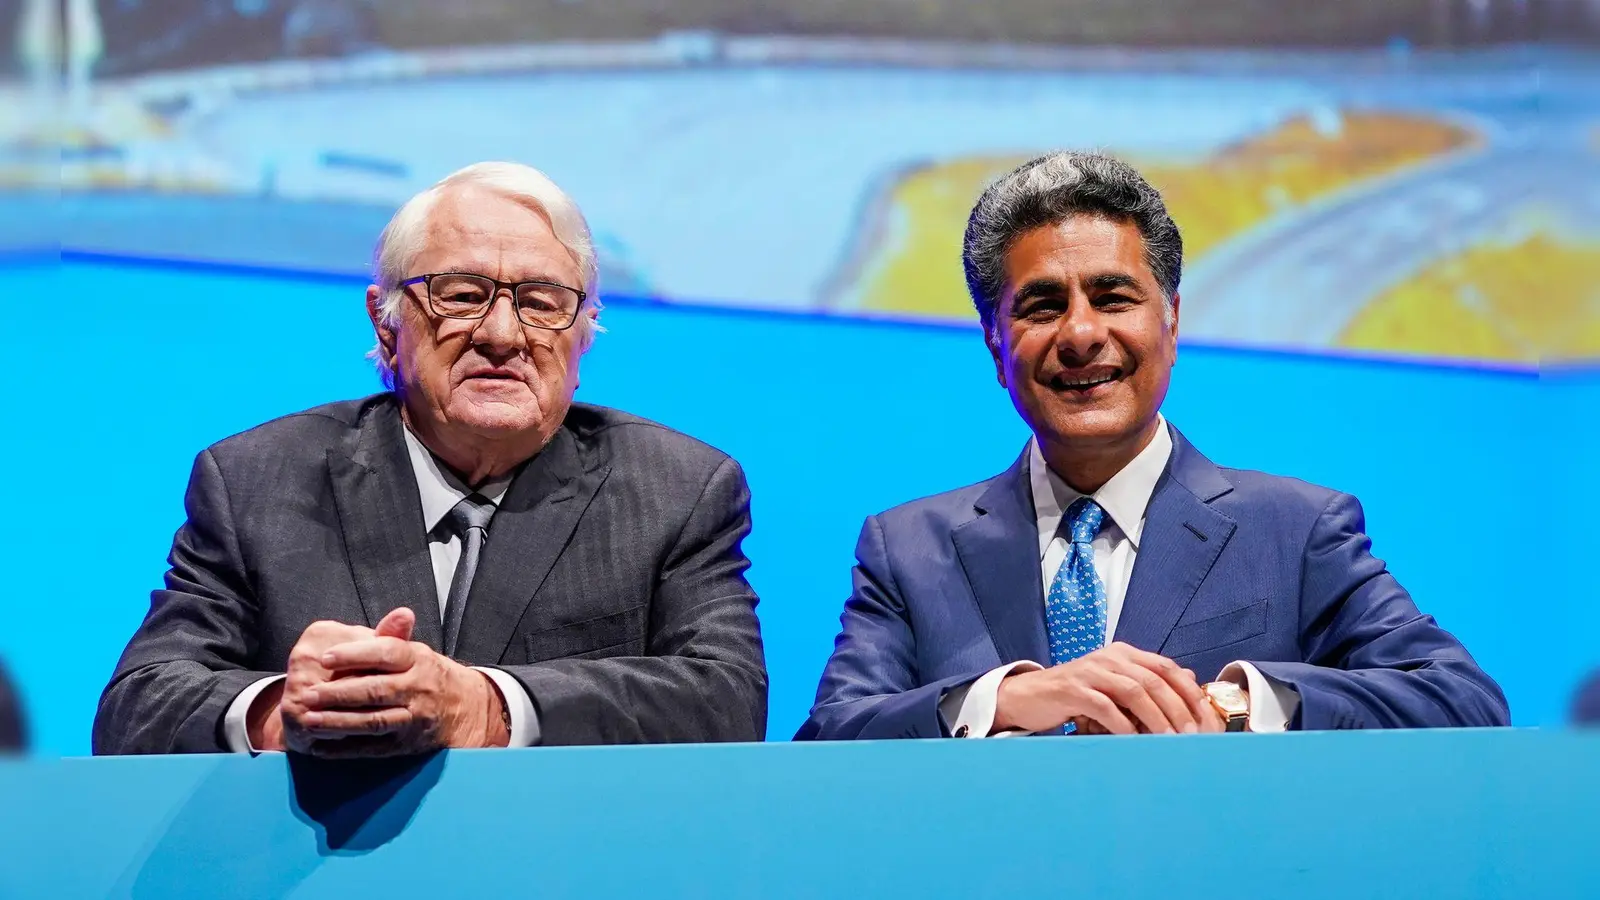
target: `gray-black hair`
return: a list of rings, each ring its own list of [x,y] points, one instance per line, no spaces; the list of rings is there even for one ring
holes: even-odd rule
[[[1003,288],[1005,255],[1020,236],[1035,228],[1058,224],[1080,214],[1133,223],[1141,233],[1147,262],[1164,296],[1169,322],[1182,270],[1182,238],[1160,195],[1133,167],[1112,157],[1098,153],[1062,151],[1032,159],[991,184],[979,198],[970,215],[964,236],[962,258],[968,290],[987,334],[993,334],[1000,295]]]

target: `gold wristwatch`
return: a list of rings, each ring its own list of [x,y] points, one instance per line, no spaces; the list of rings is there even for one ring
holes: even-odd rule
[[[1202,686],[1212,706],[1223,717],[1226,732],[1242,732],[1248,730],[1249,716],[1249,705],[1247,697],[1241,688],[1230,682],[1212,682]]]

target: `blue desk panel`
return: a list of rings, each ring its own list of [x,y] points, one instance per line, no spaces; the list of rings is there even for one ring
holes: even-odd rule
[[[1132,738],[1047,738],[1006,741],[551,749],[461,752],[395,764],[316,764],[279,755],[78,759],[0,764],[0,898],[24,898],[483,897],[1015,897],[1020,896],[1222,898],[1600,898],[1600,734],[1501,730]]]

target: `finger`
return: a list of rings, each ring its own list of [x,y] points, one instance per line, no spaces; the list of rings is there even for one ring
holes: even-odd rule
[[[303,691],[299,699],[307,710],[345,710],[405,706],[405,692],[402,684],[394,675],[353,675],[343,678],[318,684]]]
[[[1221,715],[1212,705],[1209,700],[1203,696],[1202,700],[1195,706],[1195,714],[1201,733],[1219,733],[1225,731],[1225,723]]]
[[[1200,729],[1199,721],[1195,717],[1193,704],[1172,687],[1170,682],[1159,673],[1141,667],[1135,674],[1148,695],[1157,705],[1175,733],[1197,734]]]
[[[1208,719],[1200,713],[1209,712],[1210,704],[1199,685],[1194,672],[1179,665],[1169,658],[1118,641],[1109,648],[1111,658],[1153,672],[1165,682],[1166,688],[1176,693],[1178,699],[1176,704],[1167,691],[1148,684],[1148,680],[1140,676],[1152,698],[1156,700],[1177,732],[1193,733],[1203,730]]]
[[[1122,650],[1122,657],[1158,674],[1183,698],[1184,702],[1191,705],[1195,702],[1204,699],[1204,695],[1193,672],[1182,667],[1169,658],[1125,644],[1112,645]]]
[[[329,675],[316,661],[306,661],[297,665],[292,663],[284,683],[284,689],[279,703],[286,714],[302,711],[307,708],[307,695],[329,680]]]
[[[1169,690],[1161,678],[1148,670],[1130,664],[1120,671],[1109,671],[1103,676],[1104,692],[1121,707],[1131,713],[1136,721],[1148,732],[1154,734],[1174,734],[1180,726],[1172,723],[1163,707],[1152,695],[1152,688]]]
[[[307,735],[316,739],[331,739],[355,736],[392,735],[409,728],[414,719],[412,712],[405,707],[392,707],[370,711],[341,711],[315,710],[309,711],[299,717],[300,728]]]
[[[333,620],[317,620],[308,625],[301,635],[301,640],[314,641],[324,641],[329,639],[342,640],[349,639],[348,635],[370,630],[363,627]]]
[[[378,624],[375,630],[378,636],[393,637],[403,641],[410,642],[416,619],[414,612],[407,607],[399,607],[387,613]]]
[[[414,663],[415,654],[410,643],[394,637],[374,637],[337,645],[324,652],[319,661],[323,667],[334,673],[349,672],[353,670],[396,673],[408,670]]]
[[[306,628],[291,651],[291,657],[298,655],[315,659],[325,648],[341,643],[358,640],[373,636],[373,630],[364,626],[351,625],[331,620],[318,620]]]
[[[1096,721],[1086,716],[1074,716],[1070,723],[1074,726],[1074,733],[1087,736],[1104,735],[1109,734],[1106,728]]]
[[[1131,735],[1137,733],[1137,728],[1121,708],[1109,697],[1102,693],[1094,692],[1084,701],[1084,706],[1087,710],[1083,717],[1099,728],[1087,732],[1093,734]]]
[[[1220,715],[1213,706],[1203,687],[1199,687],[1197,675],[1193,670],[1185,668],[1180,670],[1185,680],[1194,683],[1198,689],[1192,697],[1186,692],[1182,693],[1188,702],[1191,712],[1196,722],[1200,733],[1217,733],[1225,730],[1225,725]]]

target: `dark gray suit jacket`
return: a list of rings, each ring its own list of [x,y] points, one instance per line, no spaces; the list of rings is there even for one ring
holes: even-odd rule
[[[750,529],[748,489],[738,464],[719,451],[663,426],[604,407],[575,404],[554,439],[516,475],[490,525],[488,542],[466,606],[456,657],[465,663],[501,667],[526,687],[536,707],[544,744],[718,741],[760,741],[766,728],[767,676],[742,541]],[[373,626],[391,609],[407,605],[418,614],[414,638],[439,649],[442,629],[422,512],[395,396],[384,394],[296,413],[225,440],[199,454],[186,496],[187,521],[176,535],[165,580],[102,696],[92,738],[98,754],[224,751],[221,724],[230,702],[253,681],[285,670],[289,652],[306,627],[320,618]]]

